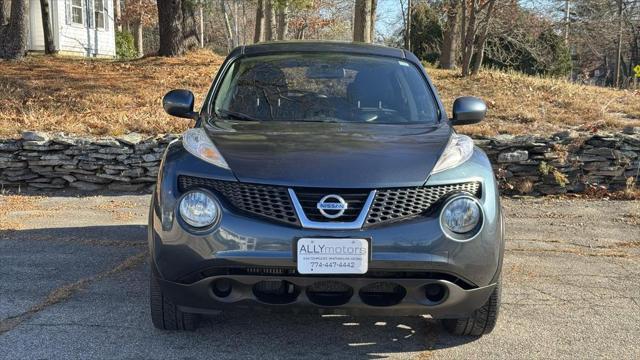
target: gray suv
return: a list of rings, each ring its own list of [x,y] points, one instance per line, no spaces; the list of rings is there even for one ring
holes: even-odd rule
[[[504,248],[502,216],[497,185],[487,156],[466,136],[455,133],[453,126],[481,122],[487,110],[483,101],[470,97],[456,99],[450,119],[418,58],[406,50],[361,44],[316,42],[283,42],[238,47],[226,58],[199,112],[194,111],[194,95],[186,90],[172,90],[163,99],[164,109],[173,116],[196,119],[196,125],[167,147],[152,200],[148,228],[151,259],[150,300],[153,325],[164,330],[195,330],[200,316],[235,307],[398,316],[427,314],[442,320],[444,327],[453,334],[477,336],[491,332],[496,322],[500,299],[500,274]]]

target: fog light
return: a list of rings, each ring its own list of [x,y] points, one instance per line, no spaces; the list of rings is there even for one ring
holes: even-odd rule
[[[469,196],[458,196],[448,201],[443,207],[440,219],[442,227],[445,231],[449,231],[455,234],[467,234],[472,232],[477,229],[482,219],[482,214],[480,206],[477,200]]]
[[[183,196],[179,205],[179,211],[181,216],[186,223],[196,228],[200,228],[212,225],[218,218],[220,213],[218,202],[213,197],[202,191],[192,191]]]

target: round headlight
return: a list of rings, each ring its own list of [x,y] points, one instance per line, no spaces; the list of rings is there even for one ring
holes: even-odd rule
[[[193,191],[186,194],[181,200],[179,206],[179,212],[184,221],[193,227],[200,228],[208,226],[214,223],[218,218],[220,211],[217,201],[207,194],[199,191]]]
[[[444,229],[456,234],[466,234],[476,229],[482,218],[481,210],[479,204],[475,199],[466,196],[462,196],[453,199],[446,203],[442,211],[441,218],[441,222]]]

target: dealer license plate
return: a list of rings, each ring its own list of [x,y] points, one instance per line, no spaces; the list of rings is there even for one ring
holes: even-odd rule
[[[297,269],[300,274],[362,274],[366,273],[368,269],[369,251],[369,242],[365,239],[358,239],[344,238],[340,239],[332,238],[302,238],[297,241]]]

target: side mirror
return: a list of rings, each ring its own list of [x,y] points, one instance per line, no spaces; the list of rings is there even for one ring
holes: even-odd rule
[[[163,98],[163,109],[170,115],[183,118],[197,119],[198,113],[193,111],[194,107],[195,97],[191,91],[182,89],[176,89],[168,92]]]
[[[455,100],[453,106],[453,117],[451,120],[452,125],[465,125],[478,123],[484,119],[487,109],[485,102],[479,98],[467,96],[468,97],[460,97]]]

